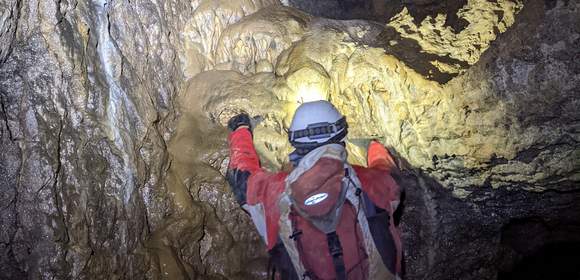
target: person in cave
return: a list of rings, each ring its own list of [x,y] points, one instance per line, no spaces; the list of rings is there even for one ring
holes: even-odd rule
[[[375,139],[369,144],[367,160],[368,168],[347,164],[345,145],[348,128],[346,118],[328,101],[315,101],[301,104],[296,110],[288,133],[290,142],[295,149],[289,156],[293,166],[292,172],[270,173],[261,168],[259,158],[253,145],[253,132],[249,115],[244,113],[233,117],[228,121],[230,156],[227,179],[237,200],[245,211],[249,213],[259,233],[265,242],[271,258],[269,271],[274,279],[401,279],[402,246],[399,231],[394,222],[393,215],[399,204],[401,189],[395,179],[398,169],[388,150]]]

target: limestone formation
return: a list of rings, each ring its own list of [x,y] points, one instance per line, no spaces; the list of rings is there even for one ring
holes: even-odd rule
[[[276,170],[286,163],[291,148],[285,132],[298,103],[319,99],[330,99],[347,117],[350,127],[348,147],[351,163],[365,164],[365,152],[359,141],[376,137],[394,152],[404,173],[400,181],[407,189],[401,220],[405,249],[407,279],[495,279],[516,270],[521,260],[542,250],[546,245],[580,242],[580,110],[580,18],[578,1],[461,0],[453,1],[395,1],[383,7],[380,0],[365,8],[356,0],[307,2],[298,0],[88,1],[7,0],[0,4],[0,279],[267,279],[267,253],[246,214],[236,204],[224,178],[228,161],[226,121],[243,110],[255,117],[254,139],[265,169]],[[320,9],[321,6],[352,5],[360,15],[371,6],[374,12],[364,16]],[[317,15],[378,20],[339,20],[312,16],[293,7],[309,9]]]
[[[219,38],[218,43],[214,49],[217,68],[226,69],[234,69],[242,73],[252,73],[257,71],[258,62],[267,63],[271,65],[275,64],[277,58],[281,52],[289,48],[294,42],[299,41],[302,37],[310,17],[300,11],[278,5],[272,5],[244,18],[235,24],[228,26]],[[271,66],[266,66],[266,68],[271,68]]]

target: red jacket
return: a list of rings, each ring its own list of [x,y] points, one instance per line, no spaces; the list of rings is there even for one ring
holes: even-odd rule
[[[280,213],[278,206],[278,200],[285,187],[286,172],[270,173],[261,168],[259,158],[253,145],[252,133],[246,128],[241,128],[229,134],[230,160],[228,174],[228,179],[238,201],[250,214],[255,224],[266,243],[268,250],[273,249],[278,240],[278,236]],[[402,248],[399,230],[395,225],[392,216],[400,201],[400,187],[391,175],[391,171],[397,168],[386,148],[380,143],[372,141],[368,149],[368,167],[357,166],[353,167],[362,185],[363,191],[377,207],[385,210],[389,215],[389,230],[395,245],[394,252],[384,252],[395,256],[396,264],[396,274],[400,275],[402,254]]]

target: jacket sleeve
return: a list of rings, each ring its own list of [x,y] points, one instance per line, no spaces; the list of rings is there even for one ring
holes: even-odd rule
[[[366,180],[380,181],[380,184],[371,184],[372,188],[368,190],[365,190],[371,198],[380,207],[392,213],[396,210],[399,205],[400,201],[401,188],[395,179],[398,177],[399,171],[392,157],[387,149],[380,143],[376,141],[372,141],[369,146],[367,154],[367,165],[372,171],[367,174],[374,176]]]
[[[255,174],[261,170],[260,165],[259,158],[253,144],[252,135],[249,129],[245,128],[240,128],[229,134],[229,141],[230,160],[226,177],[229,184],[239,204],[242,205],[246,203],[247,182],[252,174]]]
[[[263,238],[270,250],[276,244],[278,228],[279,210],[277,206],[277,199],[279,195],[284,189],[284,181],[287,174],[282,172],[278,173],[271,173],[264,170],[261,167],[258,155],[254,147],[251,132],[246,128],[240,128],[230,134],[229,138],[230,156],[230,161],[226,177],[231,188],[238,202],[242,207],[251,217],[259,233]]]
[[[396,256],[394,266],[394,272],[400,276],[402,269],[402,248],[401,235],[399,230],[396,226],[393,216],[400,203],[401,195],[401,188],[396,179],[399,175],[399,170],[388,150],[380,143],[376,141],[372,141],[368,148],[367,159],[368,168],[371,172],[366,173],[367,177],[366,180],[372,180],[376,184],[368,184],[371,188],[364,190],[377,205],[390,213],[391,217],[389,220],[389,228],[396,251]],[[394,264],[391,262],[385,262],[385,264],[389,263]]]
[[[380,143],[376,141],[372,141],[368,147],[367,158],[367,163],[369,168],[378,168],[383,170],[387,170],[391,172],[397,169],[396,165],[392,157],[387,149]]]
[[[275,202],[277,195],[283,191],[283,186],[280,186],[284,181],[287,174],[283,172],[277,173],[268,172],[261,168],[259,157],[254,147],[251,132],[246,128],[240,128],[230,134],[229,138],[230,156],[230,160],[226,176],[229,184],[241,206],[247,203],[252,204]]]

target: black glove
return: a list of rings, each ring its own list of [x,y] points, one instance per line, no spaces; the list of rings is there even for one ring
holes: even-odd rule
[[[228,122],[228,129],[233,132],[234,131],[241,126],[248,126],[251,132],[252,130],[251,123],[251,119],[247,113],[241,113],[231,118]]]

